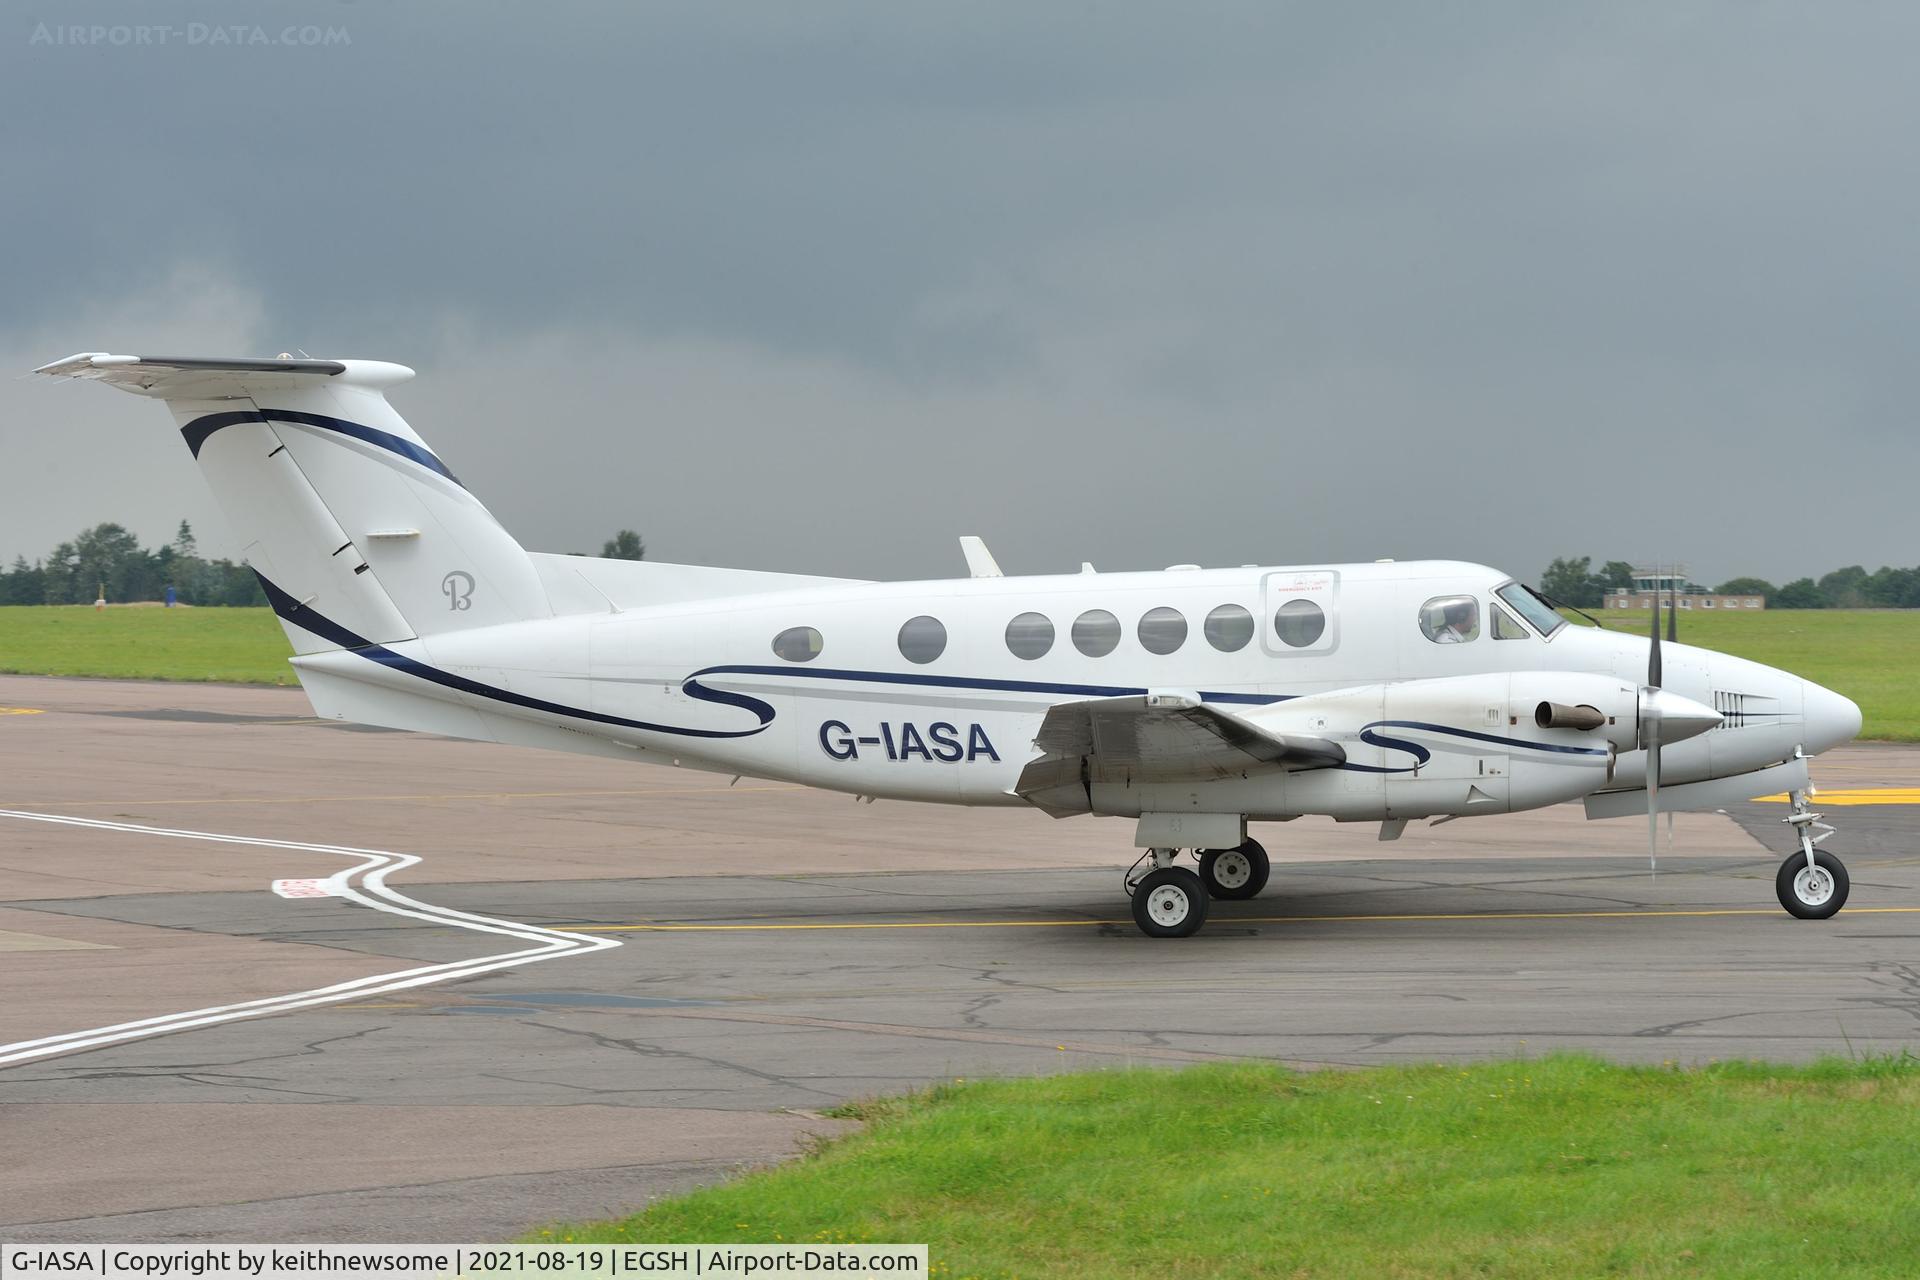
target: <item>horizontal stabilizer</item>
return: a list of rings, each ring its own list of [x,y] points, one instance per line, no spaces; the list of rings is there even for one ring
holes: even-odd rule
[[[414,376],[412,368],[383,361],[193,357],[146,357],[96,352],[77,354],[35,369],[37,374],[100,381],[132,393],[171,399],[219,399],[331,384],[383,388],[406,381]]]

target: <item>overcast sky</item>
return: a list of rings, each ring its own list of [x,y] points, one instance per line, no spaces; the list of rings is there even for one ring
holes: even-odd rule
[[[530,549],[592,552],[620,526],[640,529],[653,558],[873,577],[963,573],[955,535],[982,534],[1009,571],[1444,557],[1482,560],[1534,578],[1552,555],[1684,559],[1707,581],[1749,572],[1780,580],[1852,563],[1919,563],[1916,321],[1920,319],[1920,7],[1903,4],[839,4],[558,4],[510,9],[423,0],[300,0],[226,5],[38,0],[0,17],[0,355],[15,372],[79,350],[374,357],[419,369],[394,403]],[[239,551],[162,410],[97,386],[0,379],[0,557],[40,555],[87,524],[116,519],[155,543],[189,517],[210,552]]]

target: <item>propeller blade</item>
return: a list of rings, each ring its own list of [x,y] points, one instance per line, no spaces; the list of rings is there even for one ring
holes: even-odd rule
[[[1661,595],[1657,587],[1652,595],[1652,614],[1649,663],[1647,683],[1650,687],[1657,688],[1661,685],[1663,672],[1662,667],[1660,624],[1660,609]]]
[[[1658,829],[1658,814],[1657,801],[1660,767],[1660,750],[1657,721],[1650,721],[1647,727],[1647,774],[1646,778],[1648,798],[1649,832],[1649,856],[1650,874],[1657,875]]]

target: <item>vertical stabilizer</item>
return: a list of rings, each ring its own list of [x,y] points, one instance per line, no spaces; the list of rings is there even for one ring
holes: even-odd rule
[[[91,353],[47,365],[41,373],[94,379],[165,401],[252,565],[272,585],[274,601],[297,652],[307,653],[365,642],[387,644],[415,637],[552,615],[538,572],[525,552],[389,404],[384,389],[413,377],[405,366],[369,361],[148,358]]]

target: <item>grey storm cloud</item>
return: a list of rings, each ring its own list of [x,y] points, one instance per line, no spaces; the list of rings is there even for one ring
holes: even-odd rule
[[[889,578],[959,572],[954,534],[982,533],[1011,571],[1432,556],[1483,559],[1528,577],[1557,554],[1688,559],[1704,578],[1920,561],[1911,499],[1920,182],[1911,141],[1920,10],[1890,5],[859,5],[565,4],[521,9],[373,0],[197,5],[150,1],[13,8],[0,22],[1,352],[20,370],[81,349],[372,356],[419,368],[395,403],[530,547],[591,551],[618,526],[640,527],[658,557]],[[157,409],[97,388],[0,381],[0,555],[39,554],[86,523],[115,518],[158,541],[185,515],[214,549],[238,552]],[[344,31],[345,43],[301,44],[303,28]]]

